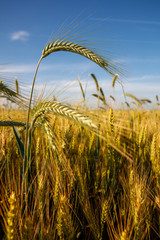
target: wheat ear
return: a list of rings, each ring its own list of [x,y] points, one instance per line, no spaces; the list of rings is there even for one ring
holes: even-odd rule
[[[84,125],[92,128],[95,129],[97,128],[95,124],[86,116],[69,107],[58,102],[45,102],[40,104],[33,109],[32,126],[33,126],[38,117],[51,113],[53,113],[57,115],[63,116],[75,121],[76,122],[82,125]]]
[[[141,104],[141,100],[136,97],[135,96],[131,94],[126,93],[122,95],[125,96],[126,98],[126,96],[131,98],[135,100],[137,103]]]
[[[112,80],[112,87],[114,88],[116,80],[117,80],[118,76],[118,74],[115,74]]]
[[[15,239],[16,235],[16,199],[14,191],[10,196],[9,201],[10,205],[7,218],[7,239],[10,240]]]
[[[5,94],[5,96],[8,96],[17,97],[17,93],[11,89],[6,85],[2,82],[2,79],[0,82],[0,89],[3,94]]]
[[[109,61],[108,61],[102,57],[98,54],[94,53],[94,52],[87,48],[77,44],[73,42],[66,41],[58,39],[59,40],[53,41],[54,42],[48,44],[43,50],[42,54],[42,58],[44,58],[50,54],[54,52],[61,51],[67,51],[79,54],[85,57],[94,62],[111,74],[113,74],[112,68],[113,70],[113,64]]]
[[[27,98],[19,94],[19,92],[16,92],[19,90],[13,91],[11,87],[5,84],[4,84],[2,80],[0,80],[0,96],[1,98],[5,98],[10,101],[14,103],[15,103],[20,106],[20,105],[27,106],[25,105],[27,102]],[[18,84],[16,87],[17,89]]]
[[[98,93],[100,89],[100,88],[96,77],[93,73],[90,74],[94,80],[96,87]]]

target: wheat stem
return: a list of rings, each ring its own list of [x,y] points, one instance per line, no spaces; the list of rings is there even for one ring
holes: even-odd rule
[[[35,82],[39,66],[42,59],[42,56],[39,60],[38,64],[37,65],[36,70],[35,72],[33,81],[32,86],[30,97],[28,109],[28,112],[26,124],[26,130],[25,139],[24,152],[23,167],[22,172],[22,187],[21,202],[23,202],[24,187],[24,183],[23,180],[24,180],[26,179],[23,179],[24,177],[26,163],[27,159],[27,154],[26,156],[27,150],[27,144],[28,136],[29,120],[31,108],[31,105],[33,93]]]

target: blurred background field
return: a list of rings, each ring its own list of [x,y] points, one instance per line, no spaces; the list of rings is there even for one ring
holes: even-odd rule
[[[160,227],[160,165],[159,124],[160,114],[158,110],[135,109],[113,109],[103,105],[93,111],[86,107],[83,102],[83,107],[79,106],[73,107],[91,118],[98,127],[97,132],[62,116],[56,116],[52,114],[46,114],[48,131],[45,127],[45,121],[39,121],[33,131],[30,162],[26,171],[27,176],[26,191],[22,197],[22,168],[23,162],[12,126],[0,126],[0,178],[1,186],[0,191],[1,239],[125,239],[159,239]],[[26,113],[23,109],[0,109],[1,120],[16,121],[25,123]],[[24,143],[25,127],[21,126],[16,128]]]

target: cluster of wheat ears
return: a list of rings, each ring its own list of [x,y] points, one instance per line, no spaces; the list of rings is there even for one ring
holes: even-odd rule
[[[0,121],[0,239],[42,239],[46,240],[53,239],[66,239],[101,240],[106,239],[127,240],[156,239],[160,238],[160,168],[159,123],[160,115],[158,111],[150,111],[140,110],[139,106],[150,100],[146,99],[139,99],[130,94],[125,94],[123,85],[118,76],[118,69],[113,63],[90,49],[71,41],[67,38],[58,39],[46,45],[39,60],[35,73],[29,100],[20,94],[18,82],[16,78],[16,89],[11,89],[4,81],[0,82],[1,97],[18,105],[20,109],[0,109],[1,114]],[[32,101],[37,72],[42,59],[57,51],[67,51],[82,55],[97,64],[113,76],[112,86],[114,87],[116,81],[121,84],[124,97],[129,97],[137,102],[136,109],[131,109],[129,104],[126,100],[127,109],[113,109],[107,102],[105,95],[94,74],[90,74],[95,82],[96,92],[93,96],[102,104],[92,111],[84,104],[82,108],[64,104],[55,100],[41,102],[32,107]],[[84,103],[85,95],[81,82],[79,81]],[[115,97],[110,96],[113,102]],[[10,119],[6,118],[9,113]]]

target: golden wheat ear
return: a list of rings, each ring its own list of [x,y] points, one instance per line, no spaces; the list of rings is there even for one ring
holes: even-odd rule
[[[52,41],[54,42],[48,44],[43,50],[42,54],[42,58],[44,58],[48,56],[50,54],[54,52],[61,51],[66,51],[76,53],[81,55],[85,57],[94,62],[107,71],[108,73],[113,74],[114,72],[114,65],[110,62],[112,61],[108,61],[99,55],[100,54],[95,53],[88,48],[82,46],[73,42],[61,40],[59,39],[55,41]]]
[[[17,232],[16,225],[16,199],[14,191],[10,196],[9,201],[10,205],[7,216],[7,239],[9,240],[16,239],[17,235],[16,237],[16,230]]]
[[[38,117],[44,116],[48,114],[55,114],[59,116],[63,116],[67,118],[75,121],[75,122],[88,127],[92,128],[96,130],[97,128],[97,127],[93,122],[93,121],[86,116],[82,114],[70,107],[62,104],[58,102],[43,102],[45,103],[41,103],[33,109],[32,114],[33,112],[32,119],[32,123],[31,125],[33,126]]]

